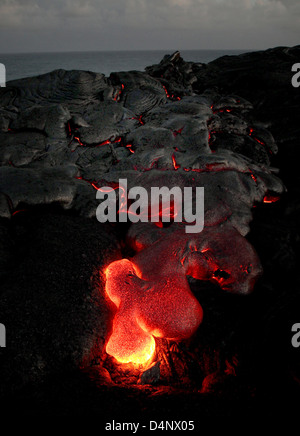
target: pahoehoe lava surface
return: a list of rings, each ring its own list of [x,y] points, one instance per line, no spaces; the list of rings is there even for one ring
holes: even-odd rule
[[[298,320],[299,280],[297,265],[300,238],[299,229],[299,126],[300,94],[291,84],[291,66],[300,59],[300,46],[291,48],[283,47],[236,56],[226,56],[207,64],[186,63],[178,52],[164,57],[160,64],[147,67],[145,71],[115,72],[108,77],[94,72],[57,70],[41,76],[12,81],[0,90],[0,272],[2,283],[0,297],[0,321],[7,327],[7,348],[1,348],[1,397],[8,412],[17,407],[17,414],[102,414],[117,419],[117,409],[132,416],[142,410],[150,416],[177,416],[179,410],[183,417],[245,414],[250,415],[292,413],[295,395],[299,395],[299,353],[290,347],[290,328]],[[111,329],[111,310],[104,297],[104,268],[122,257],[131,258],[144,273],[144,280],[154,283],[175,270],[189,281],[189,285],[203,308],[203,322],[190,343],[171,349],[172,366],[169,372],[161,366],[161,380],[151,373],[157,384],[144,390],[118,384],[105,367],[104,344]],[[96,219],[96,188],[109,185],[113,186],[122,178],[128,179],[128,187],[143,186],[149,193],[152,186],[205,186],[205,228],[199,235],[186,235],[183,226],[176,223],[160,228],[150,223],[124,224],[100,224]],[[90,379],[96,363],[104,370],[96,382]],[[170,261],[169,251],[177,253]]]

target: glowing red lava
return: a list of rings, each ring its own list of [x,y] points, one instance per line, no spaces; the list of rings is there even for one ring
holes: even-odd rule
[[[273,196],[268,194],[268,195],[265,196],[263,200],[264,203],[274,203],[280,200],[280,197],[278,196]]]
[[[172,98],[174,99],[175,97],[179,102],[181,99],[181,98],[177,96],[177,97],[174,96],[174,94],[170,95],[166,87],[167,86],[162,85],[163,88],[166,94],[167,98]]]
[[[155,350],[155,337],[181,340],[190,337],[196,330],[201,323],[203,314],[201,306],[190,290],[186,277],[178,273],[171,276],[162,276],[160,281],[145,280],[135,264],[126,258],[112,263],[105,269],[106,279],[106,293],[118,308],[113,321],[113,330],[106,346],[106,352],[122,363],[132,362],[136,364],[146,363],[153,355]]]
[[[172,160],[175,171],[176,170],[179,168],[180,168],[180,166],[176,161],[175,155],[173,152],[172,156]]]
[[[113,100],[118,102],[120,99],[123,91],[125,87],[124,84],[121,84],[121,88],[118,92],[114,98],[115,99]]]

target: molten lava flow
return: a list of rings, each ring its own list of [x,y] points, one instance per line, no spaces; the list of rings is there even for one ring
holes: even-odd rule
[[[257,178],[250,169],[250,175],[252,179],[253,179],[256,184],[257,184]]]
[[[74,136],[74,140],[76,140],[79,144],[81,146],[85,146],[85,144],[81,142],[80,137],[78,136]]]
[[[133,145],[131,144],[127,144],[126,147],[130,152],[134,154],[136,152],[132,149]]]
[[[140,276],[140,271],[134,263],[127,259],[123,259],[110,264],[106,270],[106,292],[108,296],[117,306],[117,311],[113,321],[113,330],[106,346],[106,352],[114,357],[121,363],[133,362],[139,364],[145,363],[153,356],[155,349],[155,342],[154,337],[158,337],[179,340],[190,337],[196,331],[202,320],[202,308],[190,290],[188,283],[184,274],[176,274],[147,280]]]
[[[162,86],[166,94],[167,98],[170,98],[170,96],[168,92],[166,87],[163,85]]]
[[[254,129],[252,128],[250,128],[249,136],[255,141],[266,148],[268,152],[268,153],[272,155],[273,154],[272,150],[271,150],[267,147],[265,142],[259,139],[253,135],[254,131]]]
[[[145,124],[142,118],[143,116],[144,115],[140,115],[137,117],[132,117],[128,119],[133,119],[138,120],[141,125],[144,125]]]
[[[264,203],[274,203],[280,200],[280,197],[278,196],[273,196],[268,194],[268,195],[265,196],[263,200]]]
[[[181,128],[177,130],[174,130],[173,133],[174,137],[175,137],[180,134],[182,133],[184,127]]]
[[[167,98],[172,98],[172,99],[176,98],[179,102],[181,99],[181,98],[177,96],[175,98],[174,94],[170,95],[166,87],[167,86],[162,85],[163,88],[166,94]]]
[[[118,102],[120,99],[123,91],[125,87],[124,84],[121,84],[121,88],[118,92],[114,98],[115,99],[113,100]]]
[[[139,239],[140,233],[131,239],[132,246],[137,252],[132,260],[124,259],[113,262],[106,268],[106,294],[117,308],[113,321],[112,332],[106,346],[106,352],[121,362],[145,363],[153,356],[155,349],[155,337],[179,341],[191,337],[201,324],[203,315],[202,308],[190,289],[187,278],[189,276],[199,280],[209,280],[228,292],[246,295],[251,292],[256,281],[262,272],[260,261],[252,246],[234,229],[228,224],[224,224],[223,228],[206,228],[200,233],[193,236],[186,234],[180,226],[176,231],[168,233],[151,245]]]
[[[174,169],[177,170],[179,167],[180,169],[180,165],[177,163],[174,152],[172,155],[172,160]]]

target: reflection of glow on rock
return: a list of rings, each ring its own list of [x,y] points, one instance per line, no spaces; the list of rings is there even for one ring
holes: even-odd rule
[[[138,270],[132,262],[127,259],[123,259],[110,264],[106,270],[106,291],[108,296],[116,305],[118,309],[113,321],[113,330],[106,347],[106,352],[114,357],[120,362],[144,363],[151,358],[155,350],[155,341],[153,336],[162,337],[177,340],[188,338],[195,332],[202,320],[202,308],[190,290],[188,283],[184,274],[178,273],[172,277],[162,276],[158,277],[154,280],[145,280],[139,276]]]

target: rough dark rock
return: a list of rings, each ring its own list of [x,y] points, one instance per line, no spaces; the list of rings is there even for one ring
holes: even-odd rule
[[[121,256],[119,244],[114,231],[110,226],[101,225],[93,220],[48,211],[24,212],[14,217],[10,226],[10,233],[15,245],[8,276],[1,287],[1,297],[0,317],[7,329],[7,349],[1,348],[1,395],[21,390],[24,386],[41,384],[47,376],[77,369],[84,363],[88,365],[96,355],[101,355],[106,338],[110,328],[110,307],[105,301],[103,288],[104,284],[102,270],[113,260]]]
[[[160,361],[156,361],[158,362],[155,362],[148,368],[143,372],[140,378],[139,383],[143,385],[148,384],[154,384],[158,382],[160,378]]]

